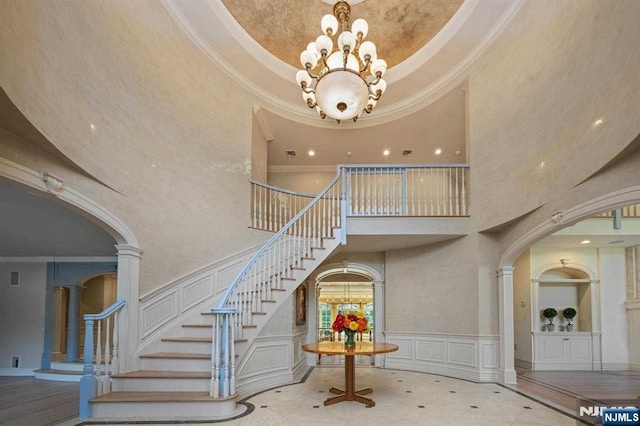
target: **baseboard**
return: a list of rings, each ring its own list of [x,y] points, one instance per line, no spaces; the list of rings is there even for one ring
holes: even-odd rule
[[[629,366],[629,370],[636,371],[640,371],[640,363],[629,363],[628,366]]]
[[[517,357],[514,361],[515,367],[518,368],[528,369],[531,370],[532,368],[532,362],[527,360],[517,359]]]
[[[631,364],[627,363],[602,363],[602,370],[605,371],[622,371],[629,370]]]
[[[498,382],[498,371],[480,371],[475,369],[469,368],[430,364],[422,362],[400,361],[387,358],[385,362],[385,368],[390,369],[406,370],[439,375],[466,380],[476,382]]]
[[[35,376],[36,374],[33,369],[23,368],[0,368],[0,376]]]

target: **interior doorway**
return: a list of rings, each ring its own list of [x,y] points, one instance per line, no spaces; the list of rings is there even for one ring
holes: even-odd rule
[[[80,301],[80,354],[83,353],[85,337],[85,323],[83,319],[85,314],[96,314],[101,312],[117,301],[117,275],[113,273],[101,275],[91,278],[85,282],[82,286]],[[94,343],[97,338],[97,328],[94,328]],[[105,340],[104,334],[101,339]],[[112,329],[109,333],[113,333]]]
[[[373,342],[376,327],[374,309],[374,290],[372,278],[365,275],[341,272],[323,277],[316,285],[316,302],[317,328],[316,333],[318,342],[333,341],[342,342],[345,338],[344,333],[332,330],[332,324],[338,314],[346,314],[350,312],[362,312],[367,319],[369,331],[362,333],[356,333],[356,341]],[[324,356],[319,358],[319,365],[329,365],[339,361],[339,357]],[[356,357],[356,363],[363,364],[372,364],[372,357]]]

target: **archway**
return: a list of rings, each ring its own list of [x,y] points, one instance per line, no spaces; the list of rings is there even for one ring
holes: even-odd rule
[[[121,314],[121,335],[127,337],[120,341],[121,354],[126,355],[121,358],[121,366],[123,371],[127,371],[129,363],[133,362],[133,349],[137,346],[139,279],[139,264],[142,251],[138,248],[138,241],[129,228],[119,219],[110,212],[91,199],[67,186],[63,180],[48,172],[38,172],[0,157],[0,178],[5,178],[28,189],[40,191],[44,196],[80,214],[107,232],[116,241],[117,259],[117,298],[128,301]],[[52,324],[54,314],[53,310],[54,286],[47,287],[45,306],[45,324]],[[43,353],[42,368],[50,368],[51,331],[45,333],[45,349]]]
[[[572,208],[554,214],[550,218],[521,237],[506,250],[499,261],[498,275],[499,295],[499,313],[500,355],[499,378],[500,382],[514,385],[517,381],[515,370],[514,337],[513,281],[514,277],[514,263],[523,252],[537,242],[559,230],[605,211],[612,210],[628,205],[640,203],[640,186],[633,186],[588,201]]]
[[[371,316],[374,322],[373,332],[371,336],[371,340],[380,342],[384,341],[384,337],[383,333],[385,329],[384,320],[384,282],[381,273],[372,266],[361,263],[344,261],[327,264],[317,268],[307,281],[309,285],[315,291],[309,291],[309,312],[307,316],[309,320],[309,325],[307,341],[316,341],[318,338],[318,330],[320,329],[318,288],[324,282],[331,281],[331,277],[335,277],[338,284],[342,280],[357,279],[365,285],[371,285],[373,292]],[[380,363],[380,357],[374,357],[373,361],[378,366],[382,366]],[[314,365],[313,354],[309,356],[309,362]]]

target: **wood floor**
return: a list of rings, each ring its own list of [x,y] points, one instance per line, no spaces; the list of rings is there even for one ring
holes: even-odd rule
[[[518,384],[512,388],[523,394],[529,395],[553,407],[575,416],[579,416],[580,406],[612,406],[620,404],[640,406],[640,371],[540,371],[518,370]],[[587,415],[581,419],[589,420]]]
[[[0,377],[0,425],[15,426],[37,426],[54,425],[78,416],[79,402],[79,383],[39,380],[32,377]]]

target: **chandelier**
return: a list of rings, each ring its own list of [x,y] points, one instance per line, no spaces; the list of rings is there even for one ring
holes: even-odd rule
[[[315,41],[308,44],[306,49],[300,54],[300,60],[304,70],[297,71],[296,80],[302,89],[303,98],[311,109],[315,108],[322,118],[329,117],[338,121],[352,119],[356,121],[363,112],[370,113],[386,89],[386,82],[381,79],[387,68],[386,61],[377,58],[376,47],[371,41],[363,41],[368,34],[368,23],[363,19],[357,19],[350,24],[351,8],[347,1],[338,0],[334,6],[333,13],[325,15],[321,20],[321,27],[324,34],[317,37]],[[337,48],[334,52],[334,40],[337,36]]]

